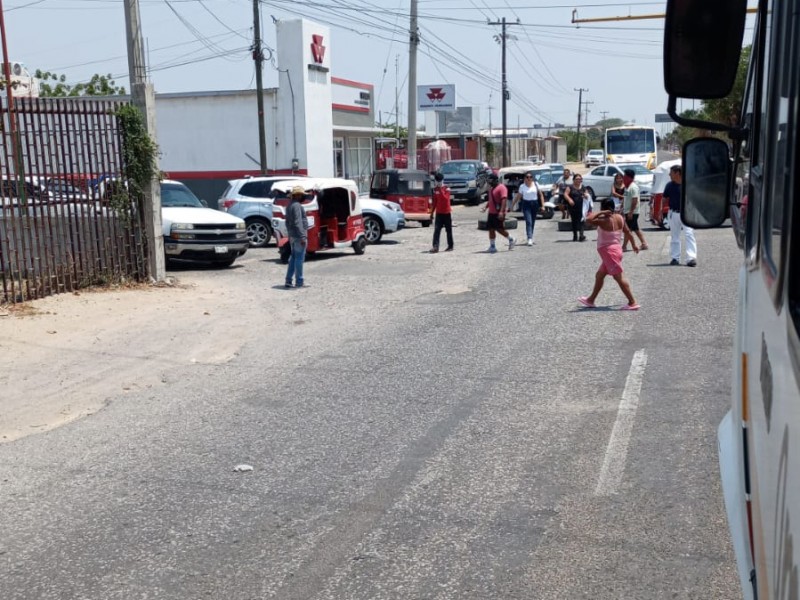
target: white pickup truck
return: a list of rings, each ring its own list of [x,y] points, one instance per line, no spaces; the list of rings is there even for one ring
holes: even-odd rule
[[[161,184],[162,227],[166,259],[180,259],[206,262],[223,267],[231,266],[236,258],[246,253],[249,244],[244,220],[229,214],[208,208],[183,184],[177,181],[163,180]]]

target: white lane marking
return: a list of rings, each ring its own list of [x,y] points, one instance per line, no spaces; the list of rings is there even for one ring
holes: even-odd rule
[[[615,494],[623,475],[628,447],[639,401],[644,372],[647,362],[647,354],[643,348],[634,353],[616,419],[607,448],[604,460],[594,494],[598,496],[609,496]]]

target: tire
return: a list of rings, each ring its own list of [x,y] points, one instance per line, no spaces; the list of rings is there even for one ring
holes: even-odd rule
[[[272,237],[272,230],[271,226],[267,220],[259,217],[254,217],[246,220],[246,230],[250,248],[263,248],[268,244]]]
[[[291,255],[291,247],[288,242],[279,248],[279,255],[280,261],[284,264],[288,264],[289,259]]]
[[[594,202],[598,199],[597,198],[596,195],[594,191],[591,187],[588,187],[586,188],[590,195],[593,203]]]
[[[424,221],[420,221],[422,227],[430,227],[431,225],[431,220],[422,220]]]
[[[353,243],[353,247],[356,255],[363,255],[365,251],[367,243],[365,237],[362,237]]]
[[[364,216],[364,226],[366,243],[375,244],[381,240],[383,233],[383,224],[377,217],[370,215]]]
[[[536,218],[541,219],[552,219],[554,216],[554,212],[553,208],[547,207],[545,207],[543,213]]]
[[[664,216],[659,224],[658,224],[660,229],[668,231],[670,230],[670,226],[669,219],[665,217]]]

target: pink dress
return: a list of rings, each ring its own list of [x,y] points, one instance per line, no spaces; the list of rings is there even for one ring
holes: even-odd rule
[[[613,276],[623,272],[622,263],[623,254],[621,244],[622,228],[610,231],[597,227],[597,250],[602,260],[600,268],[600,272]],[[616,215],[612,220],[613,225],[617,223]]]

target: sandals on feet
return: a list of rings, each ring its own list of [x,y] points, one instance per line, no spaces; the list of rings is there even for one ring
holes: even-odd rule
[[[630,305],[632,304],[623,305],[620,310],[631,311],[635,311],[640,309],[640,305],[637,303],[635,304]]]
[[[578,301],[582,306],[589,308],[595,308],[595,304],[589,301],[588,297],[580,297],[579,296]]]

